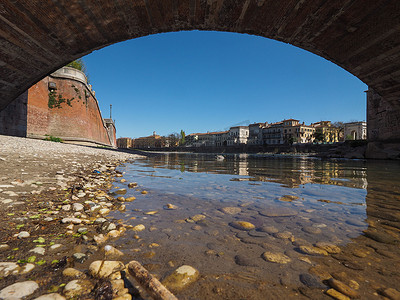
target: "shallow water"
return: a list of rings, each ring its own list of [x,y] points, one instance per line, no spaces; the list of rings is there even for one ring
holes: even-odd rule
[[[329,287],[325,280],[332,276],[351,286],[364,298],[375,298],[387,288],[399,288],[400,277],[398,271],[400,264],[399,251],[400,205],[400,164],[396,162],[359,161],[341,160],[334,161],[300,157],[273,157],[241,155],[226,155],[223,161],[216,160],[214,155],[172,153],[135,161],[120,167],[127,183],[115,182],[115,188],[125,188],[128,182],[138,182],[138,188],[129,189],[125,197],[136,196],[136,201],[126,203],[127,211],[114,213],[113,217],[133,226],[143,224],[147,228],[142,232],[129,231],[118,243],[127,258],[139,260],[154,274],[161,279],[183,264],[194,266],[202,275],[200,280],[177,294],[180,298],[197,299],[271,299],[307,297],[315,299],[329,297],[323,294]],[[322,241],[341,248],[325,253],[305,253],[303,246],[320,249],[324,249]],[[262,256],[264,252],[272,253],[284,258],[285,262],[272,262]],[[235,225],[234,221],[245,221],[254,225],[254,229],[244,230]],[[167,204],[173,204],[177,209],[167,209]],[[143,189],[149,193],[142,194]]]

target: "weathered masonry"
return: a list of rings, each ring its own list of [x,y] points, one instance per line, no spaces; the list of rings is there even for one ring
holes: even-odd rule
[[[82,144],[94,144],[116,147],[116,138],[114,122],[108,119],[103,119],[94,92],[88,84],[84,73],[73,68],[64,67],[44,78],[30,88],[15,100],[2,111],[0,111],[0,134],[12,135],[26,137],[43,139],[47,136],[52,136],[60,138],[67,142]]]
[[[185,30],[216,30],[252,34],[274,39],[297,46],[325,58],[349,71],[368,85],[373,96],[368,99],[376,99],[368,105],[368,118],[369,138],[375,140],[400,140],[400,1],[396,0],[337,0],[333,1],[315,0],[141,0],[90,1],[70,0],[37,1],[23,0],[17,1],[3,0],[0,5],[0,110],[39,80],[67,63],[92,51],[114,43],[155,33]]]

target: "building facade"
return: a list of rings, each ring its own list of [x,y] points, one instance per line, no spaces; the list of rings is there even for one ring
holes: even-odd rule
[[[249,127],[247,126],[237,126],[229,128],[229,132],[227,142],[227,146],[233,146],[246,145],[248,141],[249,133]]]
[[[284,143],[283,132],[283,122],[277,122],[271,124],[267,127],[262,129],[263,135],[263,144],[268,145],[275,145],[282,144]]]
[[[144,149],[149,148],[160,148],[165,147],[165,138],[153,132],[153,135],[145,137],[142,137],[135,139],[132,141],[134,148]]]
[[[257,123],[251,124],[247,127],[249,127],[249,134],[248,141],[248,145],[263,145],[263,128],[265,128],[269,125],[268,124],[267,122],[263,123]]]
[[[120,148],[127,149],[132,148],[133,145],[132,140],[133,139],[126,137],[122,137],[124,138],[118,138],[117,141],[117,147]]]
[[[314,123],[310,124],[315,128],[315,134],[314,132],[315,140],[316,141],[318,141],[328,143],[332,143],[339,142],[339,134],[340,130],[336,127],[334,127],[331,123],[331,121],[322,121]]]
[[[344,139],[347,140],[366,140],[367,138],[367,124],[364,120],[360,122],[353,122],[345,123],[344,126]]]

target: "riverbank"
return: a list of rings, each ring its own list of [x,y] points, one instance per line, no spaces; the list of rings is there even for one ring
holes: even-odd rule
[[[400,160],[400,142],[396,141],[383,143],[384,142],[368,142],[364,140],[358,141],[349,141],[330,144],[296,144],[290,145],[286,144],[278,145],[251,145],[208,147],[173,147],[157,148],[135,149],[122,149],[129,153],[133,153],[150,156],[152,152],[181,152],[202,153],[225,154],[253,154],[270,156],[272,155],[277,156],[281,155],[286,156],[304,156],[326,158],[364,159],[396,160]]]
[[[113,279],[104,280],[109,274],[100,274],[107,268],[103,267],[101,272],[96,271],[96,265],[91,265],[97,260],[111,259],[116,260],[122,254],[112,246],[112,239],[116,238],[129,228],[106,219],[111,210],[124,210],[123,203],[109,195],[108,191],[111,187],[115,177],[123,177],[115,168],[121,163],[141,157],[109,149],[95,148],[6,136],[0,136],[0,220],[0,299],[6,299],[11,296],[18,298],[27,297],[31,299],[48,294],[53,294],[39,299],[63,299],[67,298],[108,299],[114,298],[131,299],[132,292],[124,287],[124,265],[119,262],[112,267]],[[107,254],[103,249],[107,240],[110,245]]]

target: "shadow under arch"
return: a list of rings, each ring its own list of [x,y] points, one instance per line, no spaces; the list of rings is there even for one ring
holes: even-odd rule
[[[118,42],[157,33],[187,30],[202,30],[223,31],[252,34],[291,44],[318,55],[340,66],[354,75],[374,89],[388,101],[397,100],[400,93],[400,75],[396,73],[400,66],[397,48],[400,44],[395,28],[400,26],[399,3],[395,1],[375,1],[366,5],[363,0],[329,2],[288,0],[279,2],[262,0],[235,1],[231,0],[185,1],[168,0],[118,1],[54,1],[35,3],[27,0],[17,1],[8,1],[1,4],[1,27],[7,29],[2,34],[4,46],[0,52],[2,71],[2,82],[0,86],[0,109],[4,107],[30,86],[48,74],[69,62],[93,51]]]

